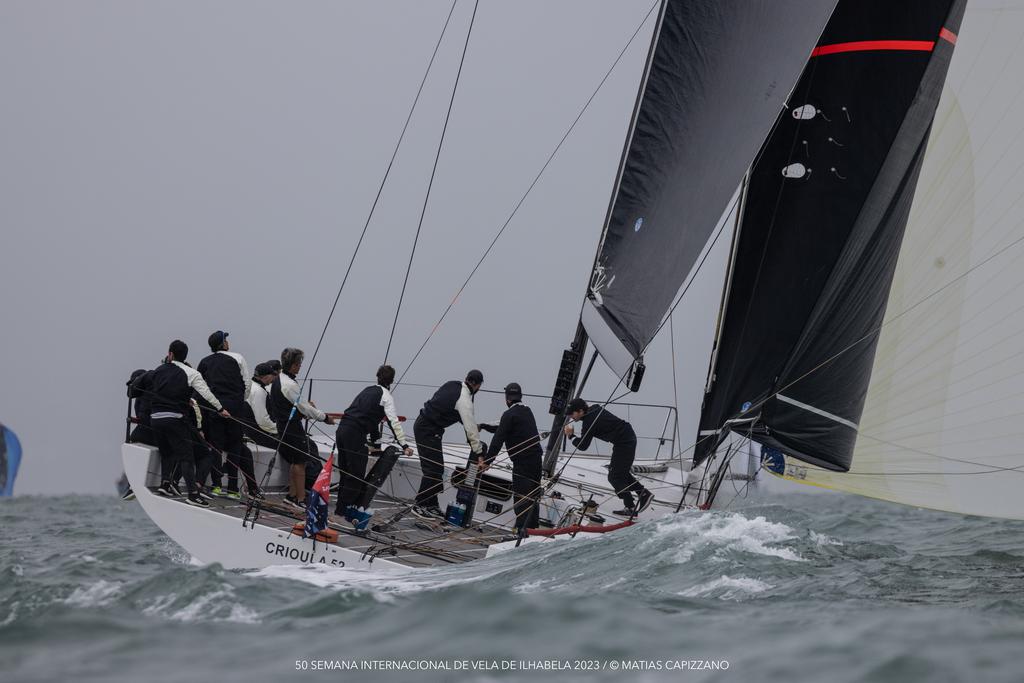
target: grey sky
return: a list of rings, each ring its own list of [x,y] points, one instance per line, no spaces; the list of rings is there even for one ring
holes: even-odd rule
[[[326,2],[8,2],[0,3],[0,87],[4,94],[0,146],[0,223],[3,227],[0,273],[0,355],[6,362],[0,394],[0,419],[19,433],[26,450],[17,492],[111,492],[120,467],[125,381],[134,368],[155,366],[175,336],[189,342],[193,364],[206,354],[205,337],[216,328],[229,330],[233,347],[254,365],[292,344],[312,351],[447,12],[450,1]],[[651,5],[651,0],[481,1],[390,360],[401,373],[480,255]],[[571,338],[619,157],[652,25],[648,23],[406,379],[437,384],[479,366],[491,390],[518,380],[527,392],[549,393],[562,350]],[[473,3],[460,0],[398,160],[313,372],[316,377],[369,378],[382,358]],[[692,434],[707,361],[698,351],[710,336],[724,249],[674,319],[684,434]],[[667,332],[649,350],[649,376],[637,401],[673,402]],[[315,389],[320,407],[343,410],[356,385]],[[400,413],[414,416],[426,394],[409,386],[395,393]],[[601,372],[588,395],[601,398],[610,390],[609,372]],[[483,397],[477,414],[496,415],[502,405],[496,397]]]

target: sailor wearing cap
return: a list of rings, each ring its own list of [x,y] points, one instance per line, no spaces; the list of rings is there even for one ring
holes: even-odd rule
[[[241,416],[245,415],[251,391],[249,370],[244,357],[231,351],[227,332],[218,330],[209,336],[208,343],[212,353],[201,360],[197,368],[211,390],[225,408],[234,415]],[[211,475],[214,495],[221,495],[222,471],[228,474],[227,490],[224,494],[232,498],[238,498],[238,467],[242,452],[242,424],[237,420],[213,416],[203,424],[208,440],[227,457],[227,464],[219,463],[220,455],[216,455]]]
[[[482,372],[475,369],[468,372],[464,381],[455,380],[444,383],[423,406],[414,424],[414,432],[422,473],[414,511],[422,516],[445,516],[438,506],[438,494],[442,490],[444,468],[442,450],[442,440],[445,429],[458,422],[462,423],[473,457],[483,460],[486,450],[479,437],[479,428],[475,418],[473,398],[483,384]]]
[[[395,407],[395,403],[390,388],[395,378],[395,369],[388,365],[381,365],[376,372],[377,383],[364,388],[346,409],[338,423],[336,438],[339,466],[341,473],[335,514],[353,518],[356,511],[348,509],[356,504],[365,488],[367,463],[369,454],[368,441],[378,450],[381,437],[381,423],[386,420],[395,440],[407,456],[412,455],[412,449],[408,444]]]
[[[278,438],[276,425],[269,412],[267,404],[271,385],[280,373],[281,365],[279,361],[266,361],[256,365],[251,382],[248,403],[252,413],[251,421],[244,433],[257,444],[275,449]]]
[[[486,456],[486,463],[490,464],[502,448],[506,448],[513,465],[512,480],[516,526],[520,531],[538,526],[538,505],[541,489],[542,449],[540,443],[540,437],[532,410],[522,402],[523,394],[519,383],[512,382],[504,388],[507,409],[501,416]]]

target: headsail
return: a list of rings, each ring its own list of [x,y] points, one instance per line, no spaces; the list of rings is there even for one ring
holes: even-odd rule
[[[737,187],[781,109],[835,3],[812,0],[666,0],[652,52],[645,82],[635,115],[584,308],[583,324],[601,355],[620,377],[626,376],[633,361],[643,352],[719,221],[738,196]]]
[[[841,0],[790,99],[789,108],[769,138],[751,174],[717,356],[702,412],[695,463],[705,459],[730,428],[798,459],[833,471],[850,468],[882,319],[935,112],[963,14],[964,0],[918,0],[896,3],[885,0]]]
[[[19,468],[22,451],[20,443],[14,432],[0,423],[0,497],[13,495],[15,479]]]
[[[1024,60],[1024,14],[1016,4],[989,0],[970,0],[935,120],[902,247],[875,358],[852,465],[849,473],[830,472],[789,460],[785,467],[786,476],[803,482],[912,505],[969,514],[1024,519],[1024,430],[1021,425],[1024,414],[1024,312],[1019,293],[1024,290],[1024,236],[1021,212],[1024,202],[1024,87],[1019,66]]]

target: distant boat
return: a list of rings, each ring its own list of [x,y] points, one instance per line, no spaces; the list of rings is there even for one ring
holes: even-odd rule
[[[14,432],[0,422],[0,497],[5,497],[13,495],[14,485],[20,463],[22,452],[20,441]]]

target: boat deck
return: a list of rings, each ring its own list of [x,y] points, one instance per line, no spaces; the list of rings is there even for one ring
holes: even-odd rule
[[[329,527],[340,532],[337,543],[321,542],[365,554],[371,560],[378,557],[412,568],[419,568],[457,564],[483,558],[492,544],[516,539],[507,529],[486,524],[475,524],[467,528],[453,526],[438,518],[422,519],[408,511],[409,503],[389,497],[382,492],[376,496],[373,506],[374,512],[370,530],[356,533],[351,524],[331,514],[329,518]],[[305,513],[284,504],[284,492],[268,491],[259,508],[258,524],[286,534],[291,533],[296,522],[305,521]],[[210,510],[237,518],[241,524],[247,512],[247,502],[215,497],[210,503]]]

